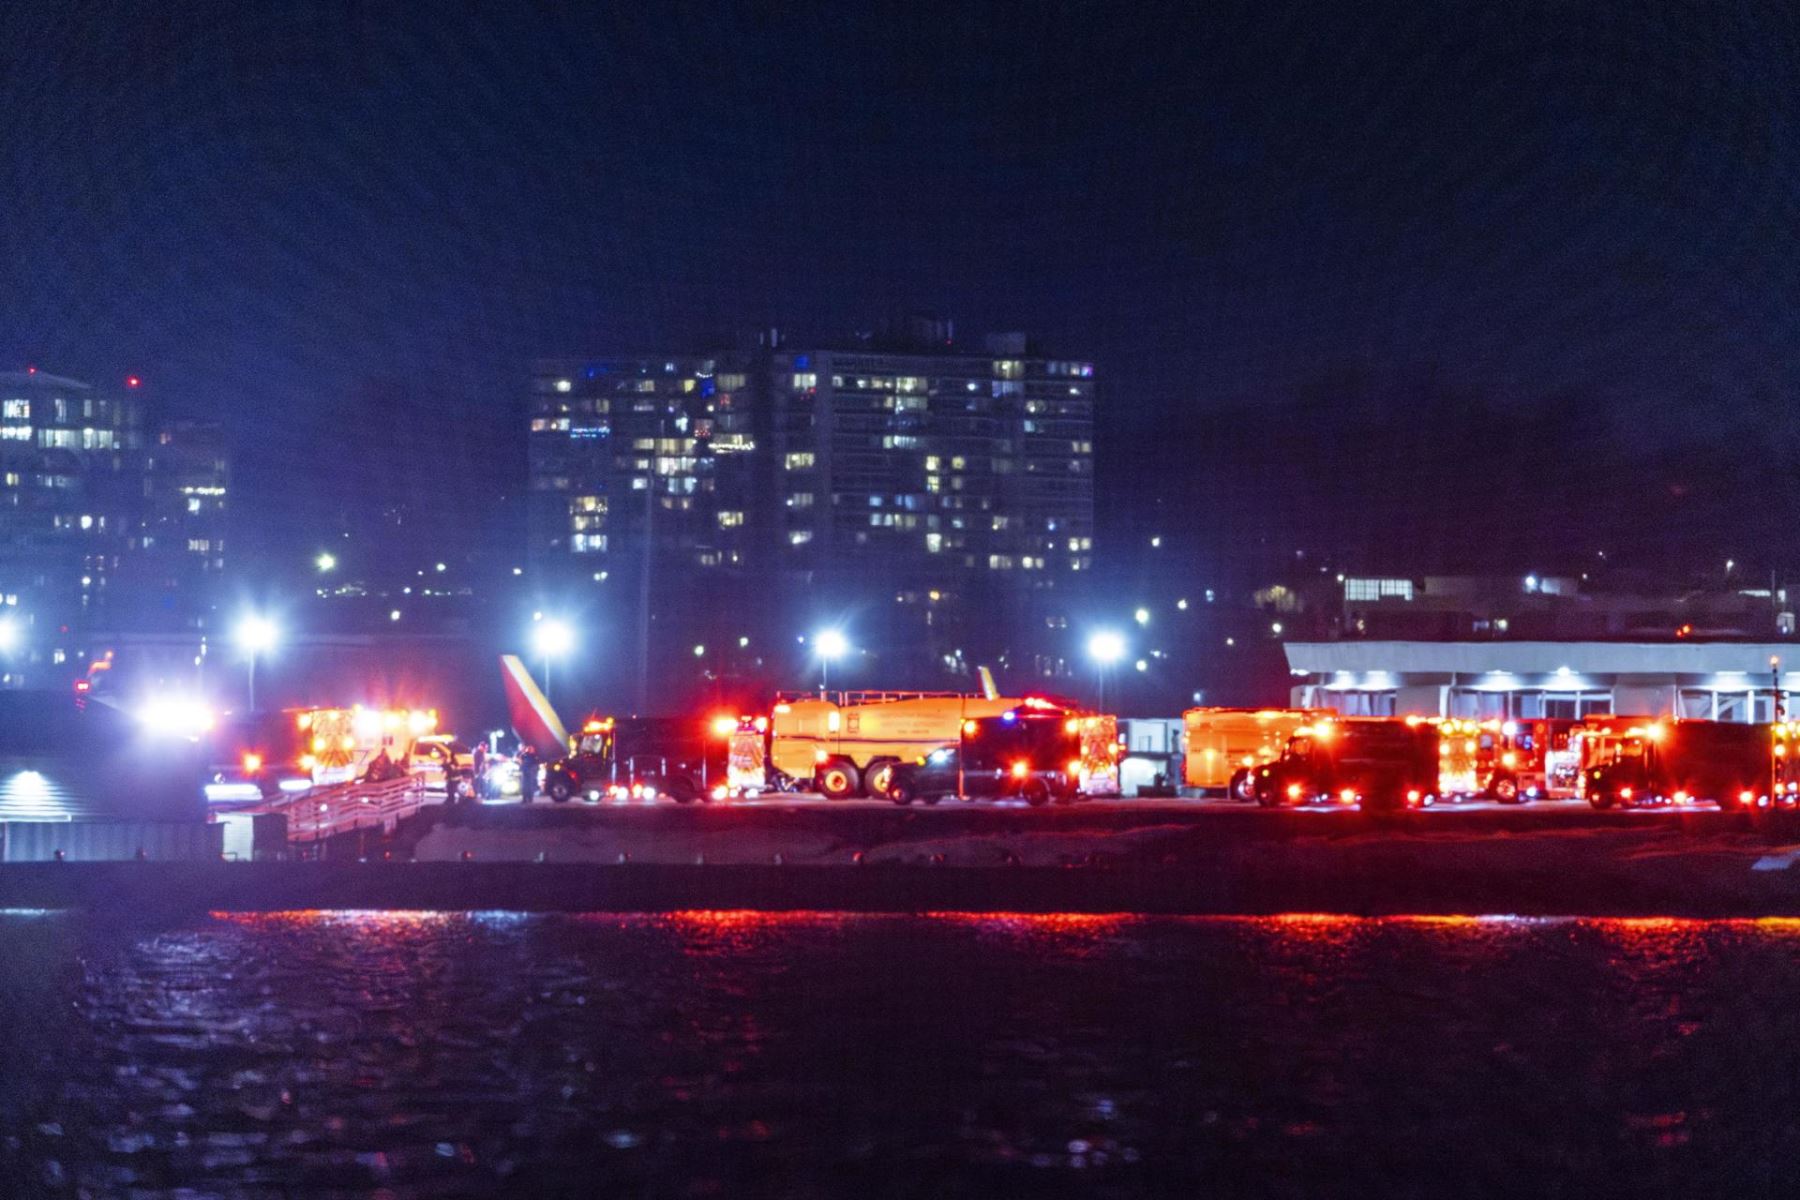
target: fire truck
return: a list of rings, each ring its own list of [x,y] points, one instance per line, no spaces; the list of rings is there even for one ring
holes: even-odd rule
[[[1334,709],[1264,709],[1197,707],[1183,713],[1186,744],[1183,773],[1185,786],[1204,791],[1222,791],[1240,800],[1255,799],[1250,784],[1253,769],[1278,758],[1290,737],[1300,727],[1335,715]]]
[[[1342,718],[1315,722],[1297,729],[1276,761],[1256,767],[1253,775],[1256,801],[1267,807],[1295,804],[1356,804],[1369,811],[1432,805],[1439,782],[1439,733],[1419,718]]]
[[[1800,803],[1800,722],[1782,721],[1773,726],[1773,758],[1771,802],[1780,806],[1793,807]]]
[[[1700,720],[1656,721],[1597,736],[1594,762],[1585,771],[1587,800],[1596,809],[1654,804],[1686,805],[1704,800],[1726,808],[1768,807],[1777,781],[1777,748],[1786,744],[1786,737],[1778,739],[1771,725]]]
[[[1489,766],[1497,756],[1495,730],[1484,730],[1480,722],[1470,719],[1453,718],[1431,719],[1421,722],[1415,718],[1407,718],[1409,723],[1435,727],[1438,737],[1438,767],[1437,794],[1447,800],[1458,800],[1482,793]]]
[[[220,720],[210,739],[210,782],[205,789],[209,798],[220,802],[269,798],[284,792],[293,792],[360,779],[384,753],[397,771],[409,768],[415,742],[435,732],[438,722],[436,710],[376,709],[358,705],[347,708],[329,707],[299,708],[229,717]],[[454,797],[459,782],[452,772],[445,775],[446,790]]]
[[[858,796],[885,797],[894,765],[923,757],[935,749],[956,744],[964,721],[994,718],[1024,703],[1023,699],[949,692],[891,692],[859,691],[828,695],[779,695],[769,721],[767,763],[770,779],[778,788],[810,783],[828,799],[839,800]]]

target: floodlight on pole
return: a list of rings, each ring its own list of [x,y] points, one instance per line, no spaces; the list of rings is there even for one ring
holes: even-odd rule
[[[252,614],[241,619],[235,630],[235,639],[240,649],[246,653],[248,662],[248,706],[250,711],[256,711],[255,681],[258,658],[273,649],[279,639],[279,631],[271,620],[262,615]]]
[[[821,665],[821,692],[827,691],[829,663],[842,657],[849,651],[849,643],[841,631],[834,629],[826,629],[813,636],[814,648]]]
[[[575,638],[573,629],[564,621],[554,618],[543,618],[536,624],[533,635],[534,648],[543,666],[545,698],[549,698],[551,665],[553,660],[564,657],[573,649]]]
[[[1097,708],[1105,711],[1105,683],[1108,670],[1124,658],[1128,648],[1124,636],[1116,631],[1108,629],[1094,632],[1089,638],[1087,646],[1088,654],[1096,663],[1098,691]]]

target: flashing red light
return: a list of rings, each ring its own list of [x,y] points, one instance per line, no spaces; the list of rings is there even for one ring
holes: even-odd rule
[[[74,691],[78,694],[83,694],[89,692],[92,686],[90,680],[83,678],[74,680]]]
[[[27,365],[27,375],[35,375],[37,372],[37,368],[33,365]]]
[[[128,388],[138,388],[141,384],[141,379],[137,376],[133,375],[127,377],[125,381]]]

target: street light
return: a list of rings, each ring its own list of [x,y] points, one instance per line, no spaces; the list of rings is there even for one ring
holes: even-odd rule
[[[267,617],[254,614],[242,618],[235,631],[237,645],[248,655],[248,707],[251,712],[256,712],[255,680],[258,657],[273,649],[279,639],[279,633],[275,625]]]
[[[844,635],[836,629],[827,629],[815,635],[814,646],[821,663],[821,693],[828,689],[828,671],[830,662],[840,658],[848,652],[849,644]]]
[[[1126,656],[1127,646],[1124,636],[1113,630],[1101,630],[1093,633],[1089,638],[1087,648],[1089,656],[1096,662],[1098,685],[1098,708],[1105,709],[1104,689],[1107,671]]]
[[[328,573],[334,570],[338,564],[335,556],[328,552],[321,552],[315,559],[315,565],[320,573]]]
[[[0,618],[0,653],[10,653],[17,647],[20,637],[18,625],[11,617]]]
[[[566,655],[572,650],[574,643],[574,631],[564,622],[555,618],[540,620],[536,627],[533,636],[535,650],[543,665],[545,698],[549,699],[550,687],[550,671],[552,660]]]

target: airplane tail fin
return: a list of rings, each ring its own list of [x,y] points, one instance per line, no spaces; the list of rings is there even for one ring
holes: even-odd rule
[[[982,694],[985,699],[998,699],[1000,694],[991,671],[986,665],[978,666],[978,673],[982,687]]]
[[[510,719],[514,733],[524,742],[533,745],[542,756],[557,757],[568,751],[568,735],[559,717],[520,659],[513,655],[502,655],[501,660],[502,677]]]

